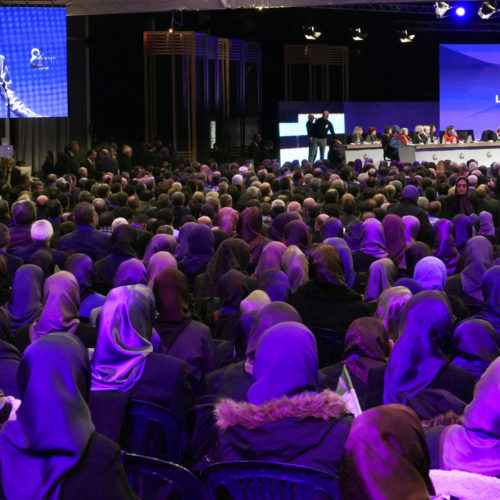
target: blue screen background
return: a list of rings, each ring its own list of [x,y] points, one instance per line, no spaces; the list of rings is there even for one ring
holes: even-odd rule
[[[497,94],[500,101],[500,44],[454,44],[440,46],[440,129],[445,130],[448,125],[453,125],[456,129],[473,129],[475,138],[480,140],[483,130],[491,130],[496,131],[500,124],[500,103],[495,103]]]
[[[66,8],[0,7],[0,54],[4,56],[13,83],[13,87],[20,99],[37,114],[48,117],[66,117],[68,113],[67,72],[66,25]],[[7,107],[4,102],[0,102],[0,118],[7,118]],[[40,57],[32,62],[39,67],[34,67],[30,64],[33,49],[38,49]],[[15,118],[15,114],[11,113],[11,118]]]

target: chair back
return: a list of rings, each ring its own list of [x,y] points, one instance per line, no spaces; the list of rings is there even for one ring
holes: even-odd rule
[[[201,487],[196,477],[188,470],[177,464],[149,457],[122,452],[122,460],[132,488],[142,500],[154,500],[165,499],[173,497],[187,500],[202,499],[203,497]]]
[[[319,367],[322,368],[340,362],[342,359],[344,348],[345,334],[335,330],[324,328],[312,327],[310,328],[316,339],[318,351]]]
[[[182,439],[183,427],[177,416],[165,407],[147,401],[131,400],[122,428],[120,439],[120,446],[126,451],[177,463],[182,463]]]
[[[319,471],[305,467],[295,465],[271,462],[251,461],[239,461],[220,463],[211,465],[203,471],[203,478],[209,499],[214,500],[218,498],[218,489],[225,489],[230,495],[233,500],[311,500],[316,492],[321,492],[328,498],[334,500],[341,500],[338,477]]]

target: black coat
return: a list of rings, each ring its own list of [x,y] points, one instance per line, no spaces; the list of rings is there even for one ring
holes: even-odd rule
[[[60,250],[55,249],[48,246],[43,242],[35,242],[30,245],[15,252],[15,255],[25,261],[28,261],[34,253],[41,249],[44,249],[50,252],[54,260],[54,264],[63,270],[68,254]]]
[[[92,227],[87,227],[83,228],[78,228],[74,231],[61,237],[58,242],[58,249],[70,253],[74,253],[78,252],[86,254],[95,262],[108,254],[110,249],[110,235],[99,231]]]
[[[417,239],[428,244],[431,248],[433,244],[433,231],[427,213],[412,200],[408,199],[403,199],[398,203],[388,208],[388,213],[397,215],[401,217],[408,215],[416,216],[420,222],[420,227]]]

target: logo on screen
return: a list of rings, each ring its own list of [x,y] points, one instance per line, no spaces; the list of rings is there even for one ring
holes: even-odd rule
[[[499,96],[500,95],[496,95],[495,98],[496,98],[495,101],[496,103],[500,103]]]
[[[56,58],[52,56],[48,56],[44,54],[37,48],[33,48],[31,51],[30,65],[35,69],[44,70],[48,70],[51,63],[55,61]]]

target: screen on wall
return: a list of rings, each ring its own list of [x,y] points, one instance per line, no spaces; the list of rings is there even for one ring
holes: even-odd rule
[[[64,117],[68,115],[67,77],[66,26],[66,8],[8,7],[0,7],[0,118],[6,118],[10,111],[10,118],[27,117]]]
[[[440,129],[445,130],[447,126],[453,125],[456,130],[474,130],[474,137],[479,140],[484,130],[496,130],[500,125],[500,44],[447,44],[440,46]]]

